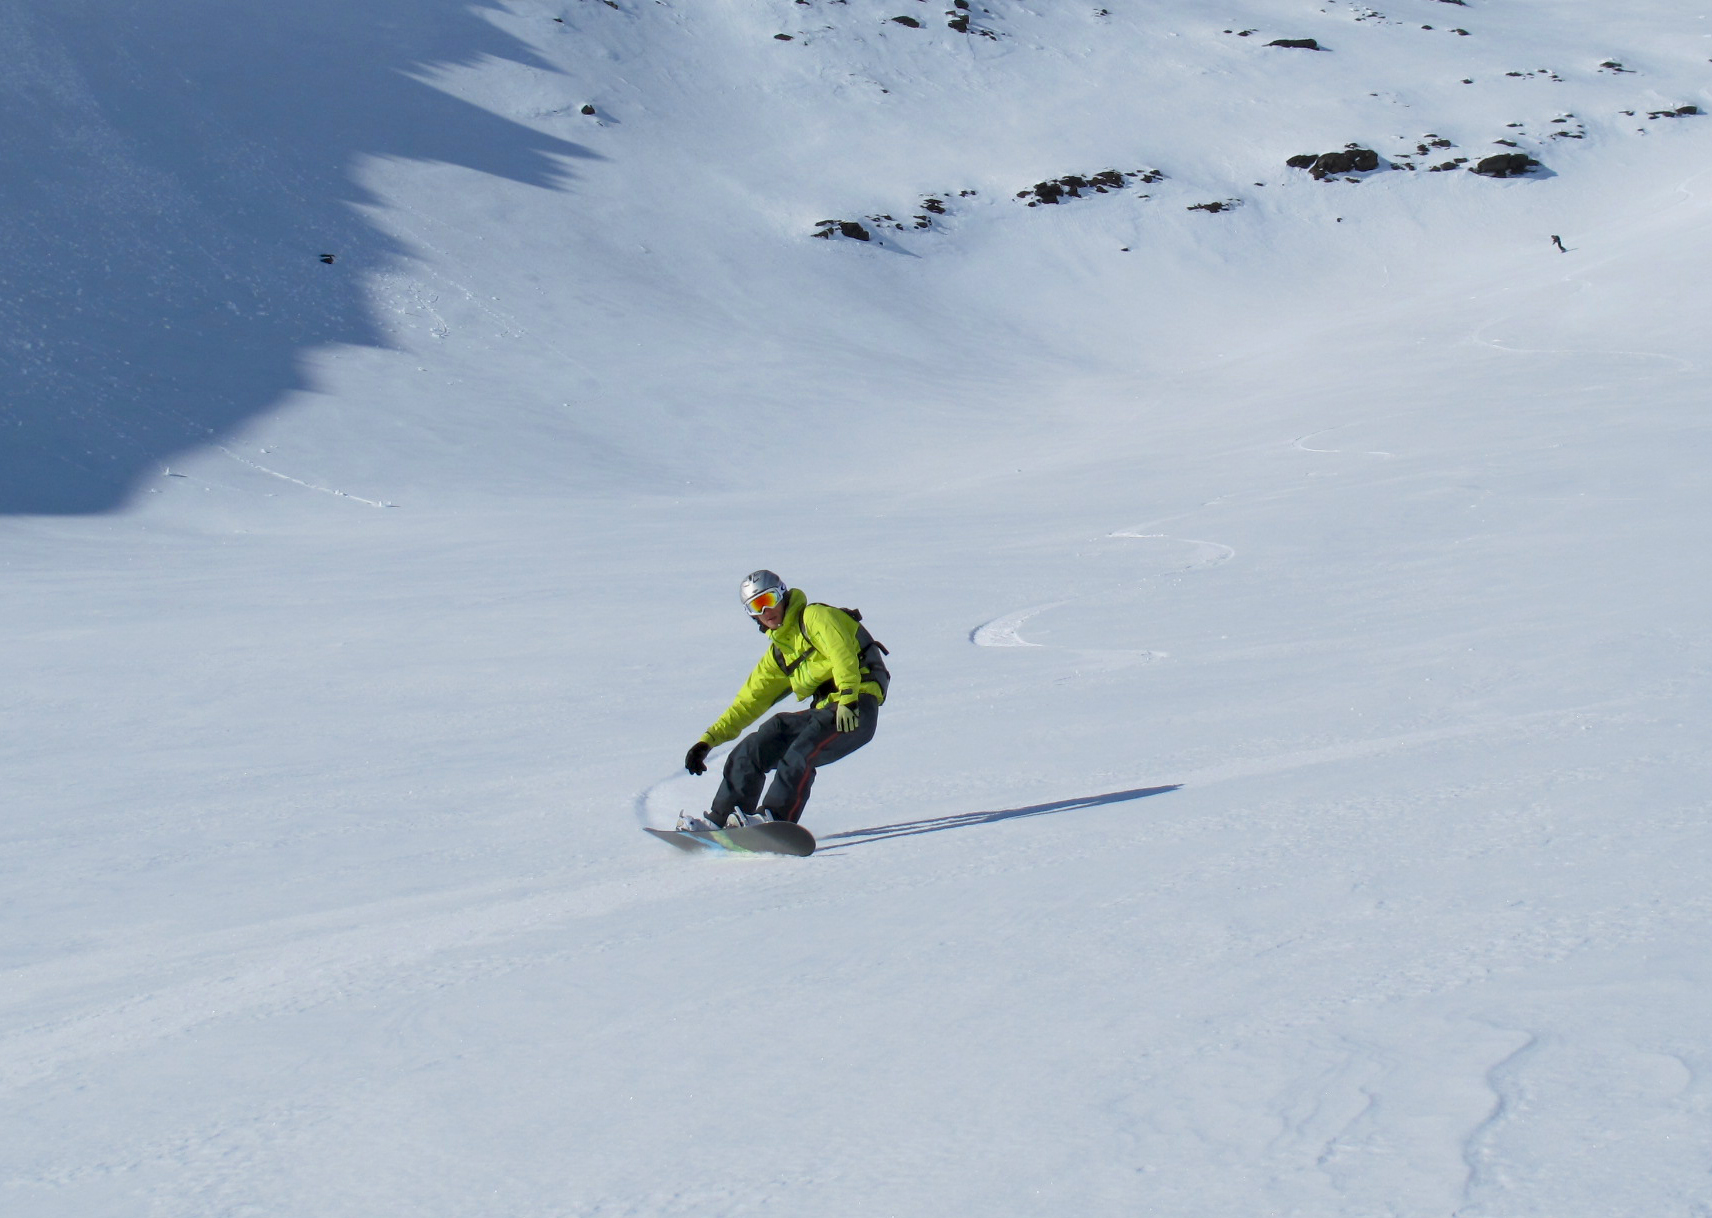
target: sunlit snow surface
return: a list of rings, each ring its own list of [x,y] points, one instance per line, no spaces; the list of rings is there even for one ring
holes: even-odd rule
[[[0,1212],[32,1218],[1061,1215],[1587,1218],[1705,1214],[1712,1203],[1708,790],[1712,116],[1647,117],[1712,99],[1712,17],[1668,3],[1234,3],[976,4],[973,35],[916,0],[194,3],[85,9],[0,0],[9,190],[1,194],[7,504],[1,532],[6,844],[0,855]],[[813,859],[686,858],[637,831],[712,797],[678,762],[761,653],[735,585],[758,565],[864,617],[892,652],[893,690],[873,746],[821,773],[806,820],[822,844]],[[1454,143],[1405,169],[1319,183],[1284,159],[1359,142],[1393,161],[1428,134]],[[1015,193],[1061,175],[1151,168],[1164,180],[1030,210]],[[1505,181],[1427,168],[1501,139],[1538,155],[1542,172]],[[926,196],[949,201],[930,227],[818,241],[818,220],[914,215]]]

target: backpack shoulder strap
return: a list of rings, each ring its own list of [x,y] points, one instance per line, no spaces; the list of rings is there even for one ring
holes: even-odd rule
[[[794,672],[815,650],[813,646],[809,645],[802,654],[794,660],[787,663],[779,646],[775,642],[771,647],[772,656],[776,665],[788,679]]]

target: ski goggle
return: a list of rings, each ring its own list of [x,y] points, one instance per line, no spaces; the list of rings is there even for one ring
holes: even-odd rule
[[[769,589],[758,593],[745,602],[747,609],[751,616],[758,616],[765,610],[784,606],[786,595],[783,591],[775,589]]]

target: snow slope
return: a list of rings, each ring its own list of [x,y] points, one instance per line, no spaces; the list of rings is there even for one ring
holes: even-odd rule
[[[0,1205],[20,1215],[1462,1215],[1697,1215],[1710,1207],[1707,865],[1707,156],[1712,110],[1712,19],[1666,3],[1231,3],[979,3],[965,34],[922,0],[52,4],[0,0],[7,53],[1,379],[7,803],[0,1017]],[[685,859],[635,830],[712,795],[676,763],[760,652],[732,590],[758,564],[865,616],[893,652],[894,690],[874,746],[823,773],[807,819],[823,846],[812,860]],[[1353,143],[1420,166],[1317,181],[1284,160]],[[1018,191],[1110,168],[1165,176],[1030,209]],[[1429,166],[1502,149],[1506,138],[1544,167],[1504,181]],[[812,237],[824,219],[862,222],[871,241]]]

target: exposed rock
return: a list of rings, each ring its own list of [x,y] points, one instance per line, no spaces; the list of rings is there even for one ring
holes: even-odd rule
[[[1322,49],[1314,38],[1310,38],[1304,39],[1278,39],[1265,44],[1269,47],[1277,47],[1303,49],[1318,50]]]
[[[1501,178],[1524,175],[1540,163],[1526,153],[1512,153],[1497,154],[1483,159],[1471,167],[1470,171],[1480,175]]]
[[[945,12],[948,27],[956,32],[997,40],[998,34],[991,30],[971,25],[972,15],[968,0],[952,0],[954,8]],[[990,15],[990,10],[984,10]]]
[[[1032,187],[1018,192],[1015,197],[1028,200],[1028,207],[1043,204],[1057,204],[1066,198],[1081,198],[1084,191],[1101,194],[1123,189],[1131,180],[1149,184],[1162,180],[1165,175],[1158,170],[1150,169],[1125,172],[1109,169],[1089,176],[1071,175],[1039,183]]]
[[[1649,112],[1648,117],[1652,119],[1657,119],[1696,115],[1700,113],[1698,106],[1692,105],[1685,105],[1677,109]]]
[[[850,239],[866,242],[872,239],[868,230],[860,222],[843,220],[826,220],[817,222],[816,228],[819,230],[812,235],[818,238],[829,239],[836,233]]]
[[[1239,199],[1219,200],[1187,206],[1186,210],[1199,210],[1211,213],[1218,213],[1239,208],[1243,202]]]
[[[1380,158],[1374,150],[1351,146],[1341,151],[1319,154],[1302,154],[1289,158],[1286,164],[1293,168],[1307,169],[1317,181],[1336,175],[1371,172],[1381,167]]]
[[[913,17],[905,16],[896,16],[890,19],[892,22],[912,28],[921,28],[921,22]]]

